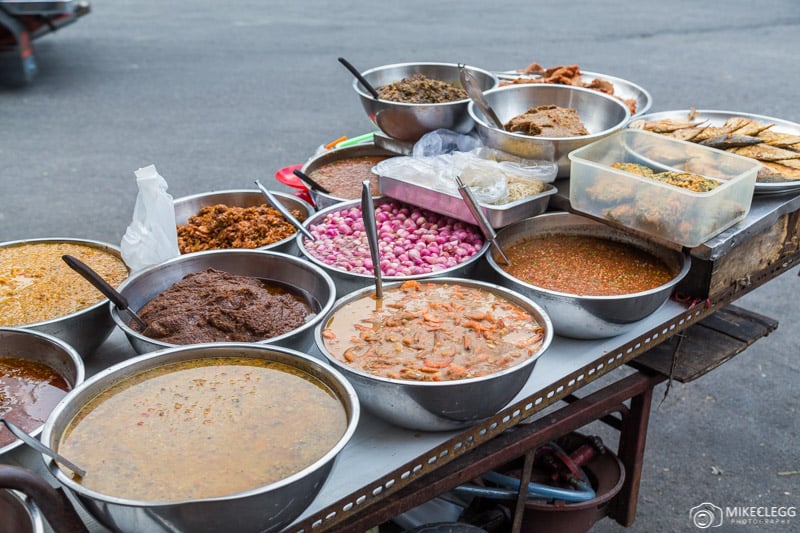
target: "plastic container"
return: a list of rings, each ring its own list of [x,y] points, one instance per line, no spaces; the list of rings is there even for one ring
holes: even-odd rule
[[[570,202],[573,209],[683,246],[695,247],[715,236],[744,218],[749,211],[760,164],[755,160],[688,142],[641,130],[627,129],[571,152]],[[642,164],[657,172],[668,171],[687,172],[711,178],[719,182],[718,186],[707,192],[696,192],[610,167],[616,162]]]

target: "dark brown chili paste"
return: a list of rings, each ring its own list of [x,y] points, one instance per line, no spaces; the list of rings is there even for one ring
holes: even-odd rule
[[[556,235],[530,238],[504,248],[512,266],[501,265],[510,275],[538,287],[560,292],[584,296],[604,296],[628,294],[649,290],[669,282],[675,275],[660,259],[632,245],[600,238],[574,235]]]
[[[141,334],[154,339],[180,345],[207,342],[233,341],[240,342],[255,342],[284,334],[302,325],[311,311],[309,306],[298,296],[281,287],[253,277],[235,275],[222,271],[210,268],[204,271],[190,274],[148,302],[138,313],[149,326]],[[139,331],[141,330],[134,322],[130,326]]]

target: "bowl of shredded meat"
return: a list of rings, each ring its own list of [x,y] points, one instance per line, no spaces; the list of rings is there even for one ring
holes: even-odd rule
[[[446,129],[466,134],[475,126],[466,109],[470,100],[460,81],[459,73],[460,66],[454,63],[416,62],[384,65],[370,69],[361,73],[368,83],[378,91],[379,99],[375,98],[357,79],[353,80],[353,86],[370,120],[386,135],[400,141],[415,142],[426,133],[439,129]],[[464,66],[477,81],[478,86],[484,91],[498,87],[498,77],[488,71],[470,66]]]
[[[299,255],[299,250],[296,245],[296,228],[276,209],[268,204],[262,192],[255,190],[226,190],[202,193],[175,199],[174,206],[180,254],[222,249],[261,249]],[[315,213],[315,208],[300,198],[290,194],[274,191],[275,198],[301,222]]]
[[[467,103],[468,113],[473,120],[477,134],[486,146],[526,159],[555,161],[558,165],[558,177],[568,177],[570,168],[569,152],[610,135],[626,126],[631,117],[630,109],[623,101],[603,93],[582,87],[561,85],[535,84],[522,84],[499,87],[485,92],[486,99],[497,115],[505,128],[501,129],[492,126],[490,122],[472,102]]]

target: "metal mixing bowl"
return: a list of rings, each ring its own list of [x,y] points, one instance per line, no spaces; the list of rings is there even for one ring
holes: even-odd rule
[[[231,207],[254,207],[266,204],[269,205],[263,193],[258,190],[225,190],[197,194],[174,199],[174,205],[176,224],[181,225],[186,224],[191,216],[196,215],[202,207],[221,204]],[[291,211],[297,209],[300,213],[300,221],[302,222],[315,212],[314,208],[306,202],[298,197],[293,195],[276,191],[270,191],[280,203]],[[271,244],[256,249],[263,250],[268,250],[296,255],[300,252],[297,248],[294,233],[292,235]]]
[[[84,381],[85,374],[84,363],[79,353],[70,345],[54,336],[32,330],[19,328],[0,328],[0,343],[2,356],[26,359],[43,363],[57,372],[68,384],[72,390]],[[22,445],[23,441],[18,439],[0,448],[0,456]],[[42,425],[28,433],[33,436],[39,435],[42,430]]]
[[[557,161],[559,169],[557,177],[568,177],[571,164],[567,156],[570,151],[603,138],[621,129],[629,122],[631,115],[628,106],[619,99],[590,89],[564,85],[542,84],[516,84],[485,91],[486,100],[504,124],[514,117],[524,113],[530,108],[541,105],[553,105],[575,109],[580,119],[590,134],[571,137],[554,137],[532,136],[501,130],[490,126],[488,120],[471,101],[468,106],[468,112],[474,121],[476,131],[485,145],[526,159]]]
[[[442,128],[466,134],[474,127],[473,119],[467,111],[468,98],[452,102],[433,104],[419,104],[395,102],[386,100],[376,100],[362,85],[358,80],[354,78],[353,87],[371,121],[387,135],[400,141],[415,142],[425,133]],[[418,62],[385,65],[370,69],[360,74],[376,89],[394,83],[417,74],[461,86],[459,74],[459,65],[454,63]],[[494,74],[479,68],[467,66],[467,70],[475,77],[479,86],[484,92],[498,86],[498,79]]]
[[[200,252],[183,255],[135,273],[118,288],[119,292],[126,298],[131,309],[138,311],[148,302],[188,274],[213,268],[237,275],[250,276],[276,282],[302,293],[316,305],[316,314],[300,327],[278,336],[258,342],[262,344],[279,345],[303,351],[313,347],[313,327],[332,306],[336,295],[336,288],[331,278],[324,270],[300,258],[277,252],[254,250],[231,249]],[[177,345],[146,337],[129,326],[130,317],[112,303],[111,313],[114,323],[122,329],[135,351],[140,354]]]
[[[87,489],[63,471],[48,456],[43,456],[46,466],[59,482],[75,494],[94,518],[115,531],[251,531],[272,532],[280,529],[298,517],[316,496],[327,478],[337,456],[353,436],[360,416],[360,406],[354,389],[341,375],[328,365],[305,354],[284,348],[248,343],[212,343],[181,347],[135,357],[100,372],[70,393],[56,408],[48,419],[41,436],[42,442],[57,450],[61,439],[70,422],[83,406],[118,380],[167,364],[207,357],[255,357],[282,363],[322,381],[341,404],[348,421],[344,434],[326,454],[302,470],[274,483],[229,496],[162,503],[127,499],[103,494]],[[103,435],[103,439],[130,438],[129,434]],[[158,453],[157,445],[153,443],[153,454]],[[239,437],[234,434],[227,437],[234,439]]]
[[[368,286],[374,286],[375,281],[372,274],[362,274],[344,270],[327,264],[309,252],[305,244],[306,237],[301,234],[297,236],[300,252],[303,257],[329,274],[334,281],[338,297]],[[477,265],[481,263],[480,258],[491,245],[489,241],[485,240],[483,247],[473,256],[459,264],[449,268],[426,274],[403,276],[382,276],[383,282],[400,281],[447,276],[460,277],[469,277]],[[360,200],[339,203],[318,212],[306,221],[304,226],[309,227],[322,222],[329,213],[360,206]],[[409,205],[384,196],[380,197],[374,197],[373,202],[376,207],[388,202],[393,202],[404,205]]]
[[[63,340],[85,357],[90,355],[101,345],[114,329],[114,324],[108,312],[108,299],[104,298],[96,303],[73,313],[45,321],[14,326],[53,335]],[[37,238],[0,243],[0,248],[25,244],[44,243],[66,243],[93,247],[121,258],[120,248],[111,244],[92,240],[69,238]]]
[[[325,165],[341,160],[359,157],[380,156],[397,156],[398,154],[377,146],[372,143],[368,143],[331,150],[322,153],[312,158],[303,165],[302,170],[306,175],[310,175],[316,170]],[[315,204],[316,208],[320,210],[331,206],[341,202],[353,200],[357,198],[346,198],[318,191],[310,188],[309,192]],[[379,179],[376,174],[375,179]]]
[[[673,289],[688,273],[691,263],[688,253],[673,249],[583,216],[564,212],[553,212],[526,219],[506,227],[497,233],[497,242],[506,250],[512,249],[515,243],[536,236],[546,236],[556,238],[560,235],[576,235],[600,238],[633,245],[662,260],[676,274],[669,282],[651,290],[616,296],[583,296],[550,290],[530,284],[508,274],[502,267],[493,253],[486,253],[486,259],[499,283],[529,297],[544,307],[550,316],[557,334],[580,339],[596,339],[616,336],[634,328],[638,322],[656,311],[669,297]]]
[[[396,425],[410,429],[426,431],[448,431],[467,427],[493,415],[512,400],[526,383],[538,359],[550,345],[553,335],[553,326],[545,310],[525,296],[491,283],[457,278],[436,278],[424,281],[432,283],[455,284],[487,290],[519,306],[532,315],[544,330],[544,337],[541,347],[537,353],[517,365],[495,373],[479,377],[449,381],[429,382],[385,378],[359,371],[338,360],[325,347],[321,332],[326,325],[346,303],[362,298],[371,298],[374,290],[370,287],[359,290],[339,299],[325,318],[315,329],[316,347],[355,387],[362,405],[378,416]],[[400,282],[385,285],[386,289],[399,286]]]

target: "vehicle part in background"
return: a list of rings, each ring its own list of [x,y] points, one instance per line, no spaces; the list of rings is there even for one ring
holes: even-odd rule
[[[71,0],[40,1],[0,0],[0,79],[15,85],[23,85],[31,82],[38,70],[32,45],[32,41],[73,22],[90,12],[90,3],[86,0],[75,1]]]

